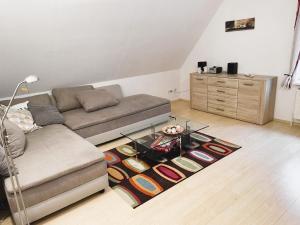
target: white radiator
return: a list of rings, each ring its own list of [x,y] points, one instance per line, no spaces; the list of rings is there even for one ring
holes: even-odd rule
[[[300,120],[300,90],[299,88],[296,92],[295,105],[294,116],[294,120]]]

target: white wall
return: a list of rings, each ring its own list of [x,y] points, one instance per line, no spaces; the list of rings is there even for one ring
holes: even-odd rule
[[[210,20],[222,0],[196,0],[192,1],[180,0],[166,0],[160,1],[138,0],[0,0],[0,97],[8,96],[15,84],[30,74],[37,74],[41,79],[40,84],[32,87],[34,91],[38,92],[61,86],[106,81],[144,74],[149,74],[164,71],[179,69]]]
[[[169,99],[171,100],[175,100],[179,98],[179,93],[178,95],[180,76],[179,70],[172,70],[174,71],[169,71],[152,74],[144,75],[133,77],[103,82],[97,83],[93,83],[94,87],[98,87],[107,85],[116,84],[120,84],[122,88],[123,94],[126,96],[137,94],[148,94]],[[170,89],[174,92],[169,93]]]
[[[174,70],[172,71],[167,71],[158,73],[143,75],[132,77],[114,80],[103,82],[95,83],[91,83],[94,87],[98,87],[108,85],[118,84],[121,86],[124,96],[139,94],[148,94],[172,100],[175,100],[179,98],[179,94],[178,94],[177,90],[179,90],[179,84],[180,76],[179,70]],[[47,93],[51,94],[51,90],[47,90],[47,91],[35,93],[27,94],[18,93],[20,94],[16,97],[22,97],[34,95],[38,94]],[[39,82],[38,82],[28,86],[28,90],[30,91],[34,85],[39,85]],[[9,98],[8,97],[4,98],[0,98],[0,101]],[[169,93],[170,89],[174,92]],[[13,90],[10,91],[13,92]]]
[[[249,73],[279,76],[276,104],[275,117],[279,119],[290,120],[293,108],[294,91],[290,91],[284,90],[279,87],[284,73],[289,73],[290,67],[290,59],[293,40],[293,27],[295,19],[297,0],[257,0],[245,1],[239,0],[224,0],[208,26],[181,68],[180,83],[181,98],[189,99],[189,73],[196,71],[196,63],[201,60],[208,61],[210,66],[217,65],[227,69],[227,63],[233,61],[239,62],[239,72],[244,73]],[[234,32],[225,33],[225,21],[239,19],[251,18],[256,16],[256,25],[255,30]]]

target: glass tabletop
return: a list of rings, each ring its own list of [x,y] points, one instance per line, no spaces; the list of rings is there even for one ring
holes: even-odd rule
[[[133,142],[137,144],[141,145],[148,149],[154,149],[159,150],[163,152],[179,141],[184,137],[191,134],[206,128],[208,127],[208,125],[198,122],[182,117],[174,116],[170,116],[168,121],[160,124],[146,124],[143,128],[139,129],[131,129],[121,132],[122,136],[127,138]],[[170,134],[164,132],[168,131],[171,132],[177,129],[183,132],[176,134]]]

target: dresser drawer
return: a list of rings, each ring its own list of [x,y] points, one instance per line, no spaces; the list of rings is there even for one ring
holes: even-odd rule
[[[191,89],[192,93],[198,92],[197,93],[207,94],[207,77],[203,76],[192,76]]]
[[[192,78],[192,84],[196,86],[199,85],[207,85],[207,77],[205,76],[193,75]]]
[[[239,93],[238,91],[239,96],[259,96],[261,95],[261,91],[263,83],[261,81],[245,80],[240,80],[239,83]]]
[[[236,118],[236,109],[228,107],[220,106],[221,105],[208,104],[208,112],[216,114],[225,116],[233,118]]]
[[[223,87],[232,88],[236,88],[237,90],[238,86],[238,80],[234,79],[224,78],[212,77],[208,77],[208,82],[207,80],[208,85],[212,86]]]
[[[191,106],[193,109],[197,109],[203,111],[207,111],[207,95],[198,93],[193,93],[191,96]]]
[[[235,109],[237,108],[237,98],[232,97],[230,98],[222,96],[209,95],[208,98],[208,104],[213,104],[215,105],[227,107]]]
[[[208,86],[208,91],[209,95],[217,95],[232,96],[236,97],[238,94],[238,89],[228,88],[212,86]]]

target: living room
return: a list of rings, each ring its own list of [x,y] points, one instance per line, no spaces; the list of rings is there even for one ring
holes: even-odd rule
[[[0,195],[0,224],[7,225],[43,224],[48,225],[85,225],[98,224],[121,225],[236,225],[240,224],[279,225],[300,225],[300,127],[300,52],[300,0],[252,0],[200,0],[196,1],[170,0],[161,1],[81,0],[1,0],[0,5],[0,116],[1,120],[0,157],[1,188]]]

